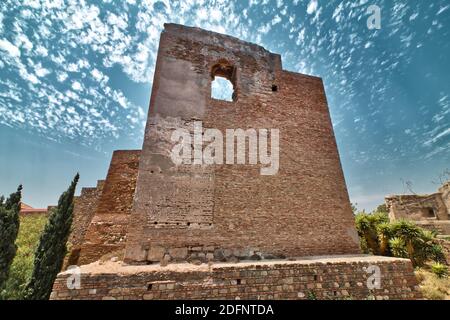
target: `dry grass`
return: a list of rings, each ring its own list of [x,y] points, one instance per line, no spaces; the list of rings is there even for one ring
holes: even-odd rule
[[[439,278],[434,274],[428,270],[421,268],[415,271],[419,284],[421,291],[425,299],[434,300],[450,300],[450,277]]]

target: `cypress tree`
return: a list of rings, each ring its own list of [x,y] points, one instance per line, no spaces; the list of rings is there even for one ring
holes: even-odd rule
[[[48,300],[52,291],[52,287],[57,275],[61,270],[67,250],[66,244],[70,233],[73,217],[73,203],[76,186],[79,179],[78,172],[67,191],[62,194],[58,202],[58,206],[50,214],[49,219],[41,236],[38,247],[35,252],[34,265],[32,276],[27,286],[25,299],[30,300]]]
[[[0,292],[5,284],[8,276],[9,270],[15,256],[17,249],[15,242],[18,234],[20,223],[19,216],[21,201],[21,194],[22,186],[20,185],[15,193],[11,194],[9,198],[5,201],[3,195],[0,199]]]

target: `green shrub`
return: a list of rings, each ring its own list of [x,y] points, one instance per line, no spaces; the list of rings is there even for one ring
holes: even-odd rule
[[[370,253],[376,255],[392,256],[410,259],[415,267],[422,266],[428,261],[442,262],[444,258],[442,246],[436,242],[436,233],[423,229],[419,227],[411,221],[401,220],[389,222],[388,214],[382,210],[370,214],[363,212],[356,215],[355,220],[356,228],[360,237],[361,248],[364,253]]]
[[[431,271],[439,278],[443,278],[448,276],[448,267],[442,263],[436,262],[431,265]]]
[[[402,258],[406,258],[408,257],[408,253],[407,253],[405,244],[402,238],[395,237],[389,240],[389,242],[390,250],[392,254],[392,256]]]
[[[21,203],[21,194],[22,186],[20,185],[15,193],[12,193],[6,201],[2,195],[0,198],[0,290],[3,289],[7,281],[12,263],[17,251],[17,246],[15,243],[18,234],[20,223],[19,215]]]
[[[378,226],[385,223],[389,223],[389,219],[387,214],[382,212],[377,212],[372,214],[368,214],[363,212],[356,215],[355,218],[356,228],[360,237],[362,241],[362,248],[366,248],[365,253],[371,253],[377,255],[381,254],[382,248],[379,239]]]

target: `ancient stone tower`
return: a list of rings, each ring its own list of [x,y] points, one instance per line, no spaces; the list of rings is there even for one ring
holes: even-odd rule
[[[140,161],[134,203],[127,235],[126,260],[138,262],[160,258],[161,247],[167,250],[178,249],[185,252],[194,247],[206,247],[204,254],[215,253],[217,259],[222,259],[222,250],[234,250],[238,258],[248,258],[258,251],[261,256],[296,256],[353,253],[358,252],[358,245],[355,241],[354,222],[333,131],[322,81],[318,78],[282,70],[280,55],[269,52],[262,47],[228,36],[168,23],[161,35],[144,143]],[[224,132],[228,128],[278,128],[280,132],[280,161],[278,174],[262,177],[259,166],[249,165],[175,165],[169,157],[174,143],[170,138],[174,128],[193,128],[193,121],[202,120],[204,128],[217,128]],[[211,82],[217,76],[222,76],[232,82],[234,89],[233,102],[211,99]]]
[[[84,189],[75,206],[75,234],[71,238],[74,245],[68,263],[81,265],[83,288],[71,291],[65,286],[69,271],[60,274],[54,285],[53,299],[103,298],[133,299],[210,298],[291,298],[305,298],[307,291],[316,290],[317,297],[341,296],[366,297],[370,291],[364,285],[367,266],[378,264],[386,280],[399,285],[379,288],[380,298],[397,298],[416,297],[415,280],[409,260],[359,255],[359,244],[321,78],[282,70],[280,55],[272,53],[259,46],[226,35],[174,24],[166,24],[160,40],[144,142],[142,150],[114,151],[107,177],[96,188]],[[173,131],[183,128],[192,131],[200,121],[203,129],[213,128],[225,133],[226,129],[279,129],[279,167],[275,175],[261,175],[262,164],[174,164],[170,155],[176,142],[172,138]],[[232,102],[211,98],[211,83],[217,77],[224,77],[233,84]],[[198,141],[193,140],[192,149],[198,148]],[[318,258],[299,258],[306,256],[329,256]],[[91,263],[99,259],[108,263]]]

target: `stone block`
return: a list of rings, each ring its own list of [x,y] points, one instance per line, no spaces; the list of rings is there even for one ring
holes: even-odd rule
[[[188,252],[188,248],[186,247],[182,247],[184,248],[170,248],[168,251],[169,255],[175,260],[184,260],[187,258]]]
[[[147,260],[153,262],[159,262],[163,260],[166,250],[164,247],[160,246],[151,246],[149,250],[147,256]]]

